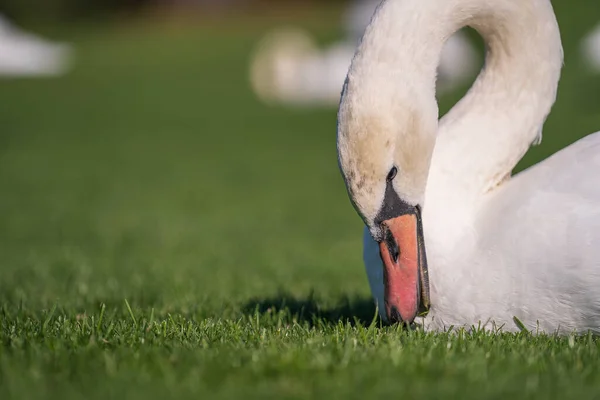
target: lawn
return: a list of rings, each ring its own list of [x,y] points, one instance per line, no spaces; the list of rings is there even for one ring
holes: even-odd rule
[[[600,340],[590,336],[559,338],[524,334],[427,334],[378,323],[361,261],[361,222],[348,201],[337,167],[335,144],[335,110],[295,110],[263,106],[254,99],[246,80],[246,67],[251,48],[268,27],[278,23],[270,19],[250,20],[240,18],[178,27],[150,22],[58,28],[57,36],[75,38],[78,66],[70,76],[55,80],[0,80],[0,399],[107,398],[276,398],[473,398],[597,398],[600,393]],[[524,168],[600,127],[600,77],[588,74],[578,57],[578,39],[599,19],[590,12],[591,2],[556,3],[567,59],[557,105],[547,123],[542,145],[533,149],[518,167]],[[311,14],[296,16],[296,24],[311,26],[323,41],[333,40],[339,32],[325,17]],[[440,99],[444,111],[460,96],[459,92]]]

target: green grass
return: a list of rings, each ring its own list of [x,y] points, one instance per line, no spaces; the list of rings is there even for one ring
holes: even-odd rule
[[[77,34],[78,66],[72,75],[58,80],[0,81],[0,398],[315,398],[492,398],[597,398],[600,393],[600,341],[593,337],[565,338],[483,334],[434,335],[381,326],[373,320],[374,312],[361,260],[361,223],[349,203],[337,167],[335,145],[335,110],[292,110],[265,107],[255,101],[246,84],[246,64],[253,45],[267,27],[263,23],[236,23],[175,29],[147,24],[128,29],[101,27],[64,32]],[[547,123],[543,145],[532,150],[518,168],[523,168],[600,127],[600,78],[587,75],[577,56],[577,40],[596,20],[588,7],[564,3],[556,6],[563,31],[567,59],[557,105]],[[310,18],[322,40],[334,38],[337,31]],[[446,111],[459,92],[441,100]]]

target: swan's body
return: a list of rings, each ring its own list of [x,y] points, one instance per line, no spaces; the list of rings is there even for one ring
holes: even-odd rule
[[[339,102],[340,92],[358,41],[362,35],[374,12],[381,0],[353,0],[345,17],[346,38],[324,49],[320,50],[311,36],[302,30],[294,29],[276,30],[265,37],[253,57],[250,70],[250,81],[257,96],[267,102],[278,102],[291,105],[308,105],[337,106]],[[444,47],[438,69],[438,91],[446,92],[454,89],[476,73],[477,58],[475,49],[463,32],[458,32],[448,40]]]
[[[366,33],[353,61],[340,107],[338,133],[339,162],[353,203],[367,225],[364,237],[364,259],[371,288],[383,318],[414,320],[418,303],[429,300],[432,308],[422,322],[426,329],[440,330],[453,326],[482,326],[489,329],[519,330],[513,318],[517,317],[530,330],[547,332],[600,331],[600,175],[600,133],[592,134],[513,178],[509,174],[531,144],[541,139],[541,128],[553,104],[562,65],[562,47],[557,23],[549,0],[439,0],[388,0],[380,9]],[[485,67],[469,93],[438,124],[434,90],[435,68],[444,39],[467,23],[479,31],[489,46]],[[422,248],[414,249],[414,236],[424,238],[428,263],[421,259]],[[419,214],[423,206],[422,231],[415,232],[411,224]],[[423,284],[422,268],[428,264],[430,293]],[[410,21],[401,20],[401,15],[413,15]],[[388,290],[384,290],[384,271]]]

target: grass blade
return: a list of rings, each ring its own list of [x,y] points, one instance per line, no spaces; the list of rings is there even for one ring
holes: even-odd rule
[[[130,316],[133,322],[135,327],[137,327],[137,322],[132,310],[129,303],[127,299],[125,299],[125,303]]]

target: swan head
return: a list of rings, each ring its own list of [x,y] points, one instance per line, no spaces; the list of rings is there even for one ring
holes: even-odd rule
[[[437,128],[437,105],[427,101],[419,102],[418,96],[404,102],[399,95],[385,96],[380,85],[378,93],[370,92],[368,86],[354,84],[347,78],[339,108],[337,141],[339,166],[352,204],[368,228],[374,240],[378,242],[384,267],[385,307],[388,320],[411,323],[419,312],[428,310],[429,299],[426,258],[421,218],[421,213]]]

